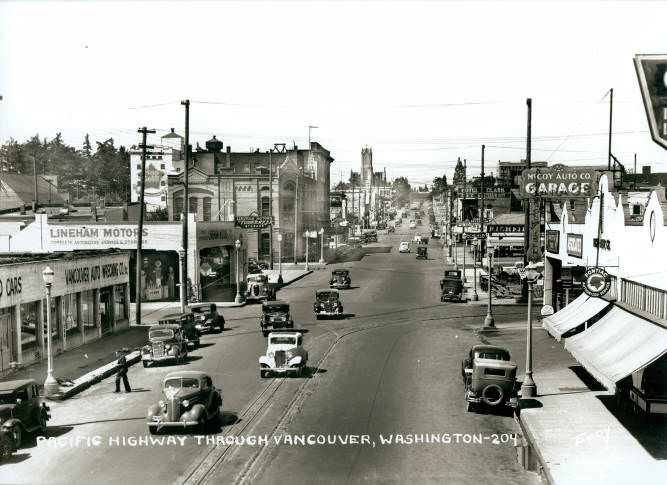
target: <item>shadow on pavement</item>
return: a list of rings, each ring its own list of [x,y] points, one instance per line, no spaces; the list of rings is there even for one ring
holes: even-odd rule
[[[568,367],[571,371],[575,373],[583,383],[587,386],[589,391],[604,391],[607,389],[599,383],[583,366],[579,365],[574,365]]]
[[[642,446],[655,460],[663,460],[667,459],[667,420],[664,415],[646,415],[643,411],[627,410],[623,409],[619,404],[618,397],[611,395],[598,395],[597,397],[607,409],[618,421]]]
[[[203,357],[201,356],[189,354],[188,355],[185,362],[181,365],[188,365],[199,360],[203,359]]]
[[[205,348],[215,345],[215,343],[200,343],[198,349]]]
[[[519,404],[515,410],[517,415],[520,416],[521,410],[524,409],[529,409],[542,408],[543,404],[539,400],[532,398],[519,398]]]
[[[225,427],[231,426],[241,421],[241,420],[235,413],[222,411],[220,418],[218,421],[217,429],[214,428],[216,432],[220,430]]]
[[[326,373],[327,369],[318,368],[312,367],[306,367],[303,372],[302,377],[307,378],[311,378],[318,374]]]

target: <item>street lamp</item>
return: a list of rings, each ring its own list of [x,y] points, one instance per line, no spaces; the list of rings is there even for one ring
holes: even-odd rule
[[[476,240],[472,242],[476,245],[473,245],[473,279],[474,277],[473,286],[473,291],[472,300],[474,301],[478,301],[479,297],[477,291],[476,268],[476,263],[477,245],[474,243],[477,243],[477,240]]]
[[[282,233],[278,232],[277,235],[277,239],[279,243],[279,260],[278,264],[279,268],[279,279],[281,279],[282,273],[282,242],[283,236],[282,238]]]
[[[178,250],[179,262],[179,271],[180,275],[179,280],[179,285],[180,289],[179,293],[181,305],[181,313],[185,313],[186,300],[185,295],[185,287],[183,265],[185,254],[185,250],[182,248]]]
[[[44,269],[42,274],[46,289],[47,321],[47,376],[44,383],[45,396],[51,397],[58,393],[59,387],[57,380],[53,376],[52,336],[51,321],[51,289],[54,279],[54,271],[48,266]]]
[[[533,287],[544,267],[544,262],[530,263],[525,267],[525,277],[527,282],[528,294],[527,334],[526,353],[526,367],[525,376],[521,388],[521,394],[522,398],[533,397],[537,396],[537,388],[532,376],[532,305]]]
[[[236,281],[237,291],[235,299],[235,304],[240,304],[242,301],[240,293],[239,269],[239,252],[241,245],[240,239],[235,241],[236,255]]]
[[[495,322],[492,313],[492,255],[490,246],[487,243],[487,255],[488,277],[488,299],[487,314],[484,321],[484,328],[495,328]]]
[[[321,228],[319,232],[321,240],[321,254],[319,262],[321,264],[325,263],[323,255],[324,247],[324,228]]]

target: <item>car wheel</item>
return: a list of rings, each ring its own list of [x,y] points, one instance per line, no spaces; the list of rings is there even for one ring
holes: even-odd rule
[[[12,428],[12,432],[14,439],[14,444],[16,449],[19,449],[21,445],[22,441],[22,430],[20,426],[21,425],[14,425]]]
[[[267,374],[265,370],[260,370],[260,377],[262,378],[266,378],[267,376]]]
[[[149,426],[149,431],[151,435],[155,435],[159,433],[158,428],[157,426]]]
[[[10,457],[13,451],[12,443],[11,442],[11,438],[7,434],[3,434],[0,437],[0,462]]]
[[[143,362],[142,360],[143,367],[146,368],[148,367],[148,361],[144,360]]]
[[[46,436],[47,430],[47,419],[45,413],[47,412],[42,410],[39,415],[39,426],[37,432],[38,435],[42,436]]]
[[[484,388],[481,394],[482,400],[487,406],[493,407],[497,406],[503,402],[505,397],[505,393],[503,389],[499,386],[495,384],[490,384]]]
[[[198,421],[197,428],[197,432],[200,434],[205,434],[207,426],[206,421],[205,413],[201,416]]]

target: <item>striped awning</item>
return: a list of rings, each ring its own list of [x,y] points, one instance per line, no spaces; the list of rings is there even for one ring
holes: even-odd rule
[[[559,311],[550,316],[543,319],[542,326],[553,336],[560,342],[562,335],[589,320],[606,308],[611,303],[606,300],[601,298],[594,298],[583,293]]]

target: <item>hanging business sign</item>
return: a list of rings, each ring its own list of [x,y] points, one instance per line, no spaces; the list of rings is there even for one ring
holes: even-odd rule
[[[604,295],[609,291],[611,284],[611,277],[603,268],[597,267],[587,269],[584,275],[584,282],[583,289],[586,294],[593,297],[600,297]]]
[[[521,198],[528,198],[540,197],[549,199],[566,200],[577,198],[587,198],[592,197],[597,193],[598,175],[595,170],[587,168],[570,167],[560,164],[549,167],[543,167],[523,170],[521,177]]]
[[[464,238],[467,240],[485,239],[487,238],[487,234],[486,233],[478,232],[467,232],[465,233],[464,234]]]
[[[583,236],[580,234],[571,234],[567,233],[567,255],[582,258],[583,254]]]
[[[635,55],[634,62],[652,139],[663,148],[667,148],[667,54],[659,55]]]
[[[247,229],[259,229],[267,227],[273,223],[272,217],[268,216],[237,216],[235,220],[235,225],[242,228]]]
[[[487,231],[493,234],[497,233],[510,234],[522,234],[524,231],[524,224],[487,224]]]
[[[546,230],[546,250],[551,253],[559,253],[559,243],[560,231],[556,230]]]

